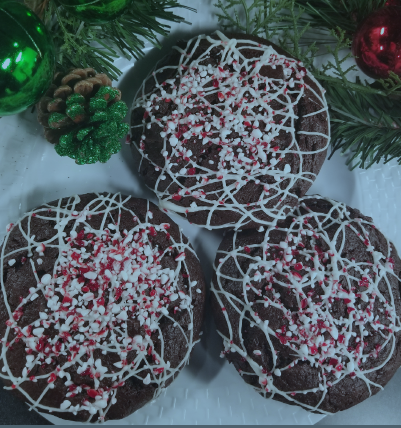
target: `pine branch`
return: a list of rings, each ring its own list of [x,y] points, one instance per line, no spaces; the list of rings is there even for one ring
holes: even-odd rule
[[[353,153],[347,162],[353,168],[358,167],[367,168],[383,160],[385,164],[396,157],[401,165],[401,107],[398,99],[393,99],[382,95],[356,92],[340,86],[328,86],[327,95],[330,104],[332,136],[332,154],[339,149],[343,153],[349,152]]]
[[[159,21],[176,22],[184,22],[183,18],[176,15],[171,9],[177,7],[184,8],[195,11],[194,9],[180,5],[177,0],[135,0],[127,11],[120,17],[113,21],[102,25],[88,24],[70,15],[63,7],[58,5],[54,0],[25,0],[26,4],[40,16],[51,31],[58,53],[57,59],[59,67],[63,69],[69,68],[92,67],[99,72],[104,72],[114,79],[117,79],[121,72],[114,64],[114,60],[122,56],[128,59],[142,57],[146,41],[151,43],[155,46],[159,46],[158,37],[168,35],[170,28],[168,24]]]
[[[316,45],[316,41],[314,41],[310,44],[302,41],[310,29],[310,23],[303,25],[299,22],[303,21],[304,9],[301,8],[295,9],[295,2],[292,1],[285,18],[287,25],[282,30],[282,37],[279,38],[279,45],[285,50],[295,57],[302,61],[306,67],[310,68],[313,67],[314,58],[318,50]]]
[[[387,0],[296,0],[297,5],[303,8],[309,16],[308,21],[312,27],[324,27],[333,30],[339,27],[349,35],[355,31],[358,24],[368,15],[375,10],[384,6]]]
[[[283,12],[291,6],[293,0],[254,0],[250,1],[246,0],[218,0],[215,5],[221,12],[217,13],[218,20],[224,30],[242,32],[254,35],[263,35],[268,39],[274,37],[281,28],[280,22],[285,19]]]
[[[238,29],[251,34],[261,34],[277,36],[281,47],[294,56],[300,59],[325,88],[330,111],[333,153],[338,150],[342,153],[351,152],[348,164],[353,168],[357,167],[368,168],[373,164],[382,160],[386,162],[396,158],[401,165],[401,108],[398,104],[401,100],[401,79],[392,73],[388,79],[380,79],[372,84],[351,77],[357,69],[350,49],[352,35],[360,21],[371,12],[384,5],[386,0],[295,0],[279,3],[272,0],[229,0],[224,2],[219,0],[216,6],[222,11],[218,16],[225,29]],[[319,68],[316,64],[316,58],[322,54],[329,54],[332,59]],[[282,7],[272,15],[268,15],[272,5]],[[262,22],[268,23],[268,31],[263,27]]]

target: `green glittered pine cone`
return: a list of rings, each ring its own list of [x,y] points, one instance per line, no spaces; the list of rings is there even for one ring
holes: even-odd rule
[[[113,154],[117,153],[121,148],[120,138],[124,137],[128,131],[128,124],[122,122],[127,114],[128,109],[125,103],[121,101],[121,94],[119,90],[111,87],[111,80],[104,74],[98,74],[92,69],[76,69],[66,73],[56,75],[52,86],[38,104],[38,120],[44,126],[46,139],[55,145],[56,152],[62,156],[67,156],[75,160],[78,165],[100,162],[107,162]]]

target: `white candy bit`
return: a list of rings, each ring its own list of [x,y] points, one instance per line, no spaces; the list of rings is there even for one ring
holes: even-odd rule
[[[176,301],[178,298],[178,294],[176,293],[172,293],[174,294],[170,295],[170,300],[172,301]]]
[[[65,410],[69,408],[71,406],[71,402],[69,400],[65,400],[61,403],[60,408],[61,410]]]
[[[97,278],[97,276],[96,272],[88,272],[84,273],[84,275],[85,278],[93,280]]]
[[[261,129],[255,129],[252,131],[252,135],[253,137],[258,139],[262,137],[263,135],[261,131],[259,130]]]
[[[143,381],[144,384],[146,385],[150,384],[151,378],[150,379],[150,375],[149,372]]]
[[[279,377],[281,376],[281,370],[277,369],[274,370],[274,375],[275,375]]]
[[[49,285],[51,281],[51,279],[52,279],[50,274],[47,274],[43,275],[41,279],[41,283],[44,285]]]
[[[37,251],[40,255],[44,255],[43,254],[46,248],[44,244],[42,243],[36,248],[36,253]]]
[[[98,399],[100,400],[95,401],[94,406],[95,406],[100,409],[103,409],[107,407],[107,401],[103,399]]]
[[[36,328],[32,330],[32,332],[35,336],[39,337],[43,335],[44,329],[45,328]]]
[[[43,261],[41,258],[38,258],[36,262],[37,262],[38,265],[42,265]]]
[[[15,259],[11,259],[8,261],[8,265],[11,266],[13,266],[16,262],[16,260]]]
[[[255,350],[254,349],[253,354],[257,356],[261,356],[261,354],[262,354],[260,350]]]

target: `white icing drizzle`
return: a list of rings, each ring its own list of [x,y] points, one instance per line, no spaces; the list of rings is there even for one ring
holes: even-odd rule
[[[285,218],[285,207],[282,203],[288,196],[299,198],[289,191],[299,179],[313,182],[316,175],[304,169],[303,155],[323,153],[329,145],[330,135],[317,132],[298,131],[298,134],[319,136],[327,140],[326,146],[309,153],[300,149],[295,128],[298,117],[293,109],[309,90],[320,102],[316,111],[305,116],[312,116],[323,113],[328,117],[328,109],[323,89],[311,74],[307,74],[322,93],[317,92],[305,82],[306,71],[301,62],[279,54],[270,46],[266,46],[254,41],[229,39],[217,30],[214,37],[202,35],[189,40],[185,49],[174,47],[181,55],[178,66],[166,66],[154,71],[145,81],[138,93],[132,108],[145,108],[143,123],[132,127],[142,129],[142,136],[138,145],[134,144],[142,158],[146,158],[160,174],[153,189],[159,198],[160,207],[181,214],[208,211],[207,229],[228,227],[239,229],[251,221],[271,224],[260,220],[260,214],[264,213],[274,219]],[[239,203],[235,195],[250,182],[259,185],[261,176],[274,177],[275,183],[265,185],[259,200],[251,203]],[[163,164],[156,164],[148,154],[145,136],[151,127],[154,134],[158,128],[163,141]],[[219,147],[218,159],[209,158],[210,165],[201,164],[199,154],[193,154],[187,144],[190,138],[201,139],[205,152],[210,147]],[[235,224],[211,225],[212,214],[228,210],[240,214],[240,220]],[[266,64],[273,68],[282,67],[285,79],[264,77],[259,72]],[[219,67],[203,64],[215,47],[222,48]],[[283,150],[274,142],[279,133],[291,134],[291,143]],[[157,104],[161,101],[175,104],[171,115],[160,116]],[[207,40],[211,46],[194,61],[192,57],[202,40]],[[295,174],[283,157],[295,155],[299,160],[299,169]],[[178,77],[159,82],[159,75],[169,69],[175,70]],[[177,202],[186,197],[192,197],[200,201],[202,205],[192,202],[190,207],[179,206]],[[218,183],[221,189],[213,192],[205,192],[203,186]],[[195,178],[195,184],[185,188],[181,182],[181,178]],[[145,95],[145,85],[149,80],[154,81],[155,89]],[[160,186],[167,176],[172,179],[172,184],[162,191]],[[254,58],[246,58],[243,52],[250,49],[258,53]],[[207,98],[216,93],[220,103],[212,105]],[[283,180],[289,180],[285,189],[279,188]],[[179,190],[174,193],[169,188],[176,184]],[[198,113],[188,112],[192,108],[198,108]],[[274,206],[269,209],[265,206],[273,201]]]
[[[260,386],[254,389],[266,397],[281,396],[310,410],[328,413],[320,408],[329,388],[341,381],[347,376],[362,379],[366,384],[371,395],[371,385],[382,389],[381,385],[372,382],[366,375],[382,368],[393,356],[396,344],[396,335],[401,329],[400,316],[396,312],[394,298],[389,280],[390,276],[400,281],[394,270],[394,261],[391,257],[391,246],[388,240],[385,254],[376,251],[370,242],[367,226],[375,228],[371,222],[358,218],[352,219],[345,204],[317,196],[302,198],[293,215],[293,221],[289,229],[271,226],[263,232],[263,243],[243,247],[237,244],[238,231],[232,235],[233,250],[229,252],[218,251],[215,268],[218,282],[212,281],[211,289],[219,303],[227,324],[229,337],[220,332],[224,346],[223,356],[231,352],[238,352],[251,366],[253,372],[243,374],[257,377]],[[316,388],[284,392],[276,386],[277,378],[300,362],[307,362],[320,371],[319,384]],[[248,356],[242,333],[244,319],[249,321],[251,328],[261,330],[271,351],[274,364],[270,372],[254,359],[262,354],[258,349]],[[357,262],[341,256],[346,244],[345,229],[366,245],[366,262]],[[255,304],[281,311],[283,316],[283,326],[273,331],[268,320],[260,317],[255,308]],[[272,341],[272,336],[291,349],[294,360],[287,367],[277,367],[278,357]],[[308,198],[326,199],[333,205],[328,214],[316,213],[307,208]],[[288,288],[288,294],[296,298],[298,310],[287,308],[273,287],[273,283]],[[314,408],[297,400],[298,394],[323,391],[321,399]],[[331,307],[335,300],[342,300],[347,307],[348,317],[334,318]],[[366,337],[373,333],[384,341],[371,352],[364,352]],[[221,271],[226,262],[234,262],[241,276],[233,279]],[[278,245],[270,242],[270,234],[276,230],[285,231],[287,238]],[[224,283],[227,279],[232,284],[236,284],[243,297],[240,299],[224,289]],[[239,324],[233,327],[227,312],[227,306],[239,314]],[[250,260],[248,271],[243,271],[237,260],[239,256]],[[329,224],[339,225],[333,238],[328,237],[327,229]],[[374,361],[383,352],[389,354],[384,362],[375,366]],[[390,299],[388,300],[379,289],[379,283],[385,286]],[[330,250],[322,251],[317,244],[318,240],[325,243]],[[240,344],[234,342],[233,330],[238,331]],[[264,257],[250,255],[256,247]],[[256,293],[254,302],[248,299],[248,291]],[[378,315],[374,316],[374,308],[383,314],[381,322]],[[362,365],[370,358],[372,362],[371,368]],[[312,218],[319,226],[314,229],[310,224]],[[302,264],[301,260],[310,260],[312,266]],[[270,260],[271,252],[278,254],[274,260]],[[300,207],[308,209],[306,214],[301,214]],[[332,213],[338,213],[338,218],[333,220]],[[303,245],[302,238],[307,240],[309,245]]]
[[[63,208],[59,199],[57,206],[46,205],[29,213],[17,223],[8,226],[1,254],[1,284],[3,299],[9,315],[5,336],[1,340],[1,358],[3,367],[0,376],[13,384],[5,389],[18,389],[34,409],[77,414],[84,409],[91,415],[88,421],[103,421],[111,405],[116,403],[117,391],[129,377],[144,378],[142,383],[156,385],[154,399],[161,393],[167,380],[175,376],[188,361],[194,344],[192,298],[197,282],[191,280],[186,261],[186,252],[195,253],[188,243],[183,243],[182,230],[177,243],[169,233],[170,223],[152,224],[153,214],[148,202],[145,222],[141,222],[133,211],[124,206],[130,198],[119,194],[97,195],[82,211],[75,211],[80,199],[77,195],[70,198]],[[8,302],[4,279],[4,261],[23,251],[28,251],[28,257],[36,252],[45,257],[47,248],[60,250],[52,275],[46,274],[39,278],[32,259],[28,259],[37,283],[32,285],[27,296],[22,296],[20,304],[12,312]],[[170,319],[185,338],[187,348],[185,356],[176,368],[171,367],[164,354],[164,337],[158,322],[164,317]],[[28,302],[36,299],[41,295],[46,297],[47,307],[32,324],[21,328],[18,323]],[[56,235],[46,241],[36,242],[30,231],[33,217],[56,222]],[[43,396],[54,387],[57,378],[62,379],[69,391],[59,408],[51,408],[41,403]],[[25,343],[26,363],[20,376],[13,376],[7,359],[13,356],[11,348],[17,339]],[[35,366],[51,364],[59,355],[67,357],[67,362],[48,374],[35,377],[29,374]],[[47,379],[47,384],[38,400],[33,399],[24,389],[23,382],[37,382],[38,379]],[[26,247],[5,253],[6,246],[15,227],[19,229],[26,241]],[[75,364],[79,365],[77,373],[93,378],[93,386],[74,385],[67,369]],[[92,357],[97,348],[104,354],[116,354],[119,358],[112,373],[102,366],[101,359]],[[169,313],[173,311],[187,312],[190,320],[187,330],[179,325]],[[164,252],[153,246],[149,237],[164,234],[170,245]],[[145,331],[143,335],[129,336],[127,322],[136,318]],[[123,211],[127,211],[133,220],[133,229],[120,231],[120,218]],[[162,258],[175,252],[176,269],[161,268]],[[86,220],[95,215],[103,215],[100,230],[92,228]],[[87,396],[79,405],[71,405],[71,397],[86,390]],[[161,344],[161,353],[155,350],[151,334],[157,334]],[[45,335],[49,326],[59,332],[53,338]],[[186,278],[190,287],[177,285],[182,275]],[[65,228],[69,221],[75,222],[68,236]],[[136,352],[132,362],[127,361],[127,354],[131,351]],[[102,381],[108,378],[112,380],[112,387],[105,387]],[[117,211],[119,215],[116,224],[110,213]],[[23,230],[21,222],[27,218],[27,233]],[[85,246],[92,244],[93,251],[87,252]],[[12,331],[18,335],[13,339],[9,336]],[[166,309],[174,301],[174,309]],[[47,210],[56,216],[46,216]],[[84,229],[77,234],[77,227]],[[141,374],[148,370],[147,377]]]

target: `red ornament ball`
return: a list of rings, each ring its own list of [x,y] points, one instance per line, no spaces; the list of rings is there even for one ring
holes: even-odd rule
[[[356,57],[357,66],[367,75],[373,78],[388,78],[390,70],[401,77],[401,7],[397,6],[389,6],[380,9],[369,15],[361,24],[354,36],[352,48],[353,55]]]

